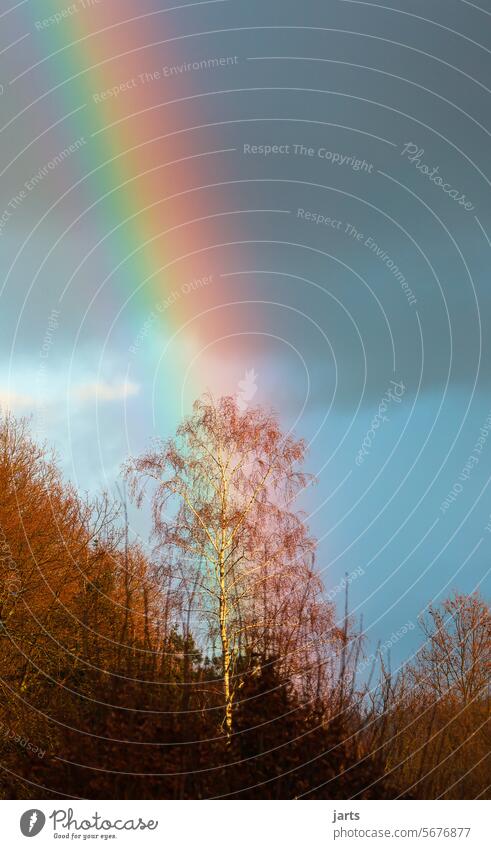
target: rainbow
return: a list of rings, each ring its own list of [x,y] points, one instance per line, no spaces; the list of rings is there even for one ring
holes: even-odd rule
[[[221,212],[201,187],[217,181],[217,162],[224,153],[216,152],[210,139],[196,143],[196,132],[188,129],[206,124],[199,98],[189,97],[193,65],[179,36],[179,10],[140,13],[131,0],[78,0],[61,11],[59,3],[43,2],[42,17],[34,22],[36,34],[33,59],[13,83],[21,89],[36,84],[55,129],[42,139],[48,159],[55,149],[75,143],[80,145],[64,170],[67,188],[77,193],[76,206],[84,211],[75,226],[87,232],[88,251],[97,256],[106,307],[101,316],[101,334],[106,338],[114,321],[128,322],[128,370],[141,354],[152,358],[154,367],[163,369],[165,422],[159,422],[167,430],[182,416],[183,379],[189,362],[206,340],[206,318],[197,320],[195,299],[186,296],[208,286],[215,270],[208,247],[220,241],[216,223]],[[83,263],[69,281],[72,286],[83,286],[84,268]],[[205,387],[194,379],[193,385],[186,385],[186,395],[196,397]],[[202,294],[199,310],[206,315],[206,296]],[[34,8],[28,3],[31,29]],[[112,293],[108,309],[107,286]]]

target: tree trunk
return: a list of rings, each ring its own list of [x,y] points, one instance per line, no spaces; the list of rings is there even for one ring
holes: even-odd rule
[[[219,610],[220,634],[222,653],[222,669],[224,690],[225,710],[224,723],[227,739],[227,743],[231,743],[233,712],[233,698],[231,690],[230,674],[231,660],[231,655],[229,638],[227,626],[228,609],[227,602],[227,596],[225,580],[225,567],[222,560],[219,565],[219,575],[220,593]]]

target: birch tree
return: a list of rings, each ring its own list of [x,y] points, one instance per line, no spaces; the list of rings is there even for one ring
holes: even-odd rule
[[[168,558],[176,558],[185,563],[196,602],[195,621],[206,623],[207,639],[218,643],[224,706],[223,727],[228,739],[232,736],[234,706],[247,664],[252,662],[270,629],[286,628],[288,623],[273,621],[287,611],[289,605],[268,603],[268,594],[292,587],[305,604],[304,593],[319,590],[312,570],[314,541],[310,538],[301,514],[291,509],[294,498],[311,479],[300,468],[305,455],[304,442],[282,433],[276,416],[260,407],[241,411],[233,398],[216,399],[206,396],[194,404],[192,413],[179,427],[175,438],[156,442],[148,452],[128,464],[127,471],[137,503],[142,503],[149,484],[153,484],[151,494],[154,532]]]
[[[426,641],[417,653],[417,661],[411,670],[415,683],[439,699],[450,694],[456,695],[465,705],[488,694],[491,677],[491,612],[487,603],[476,593],[469,595],[455,593],[443,602],[440,607],[429,606],[428,616],[419,618]]]

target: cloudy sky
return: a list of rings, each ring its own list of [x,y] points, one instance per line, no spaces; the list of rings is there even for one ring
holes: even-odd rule
[[[465,0],[382,0],[378,3],[345,0],[218,0],[198,3],[145,0],[136,7],[129,0],[42,4],[25,1],[2,13],[0,55],[1,210],[0,405],[33,418],[35,433],[55,446],[65,475],[83,489],[115,488],[122,460],[143,449],[153,435],[169,435],[196,396],[207,389],[275,407],[283,423],[309,442],[308,467],[319,481],[302,499],[319,542],[318,563],[329,591],[336,588],[345,574],[361,570],[350,585],[351,603],[374,642],[413,622],[426,603],[443,598],[452,589],[489,591],[491,411],[489,356],[491,221],[489,198],[489,11]],[[391,649],[395,664],[410,654],[417,640],[413,629]],[[134,515],[134,532],[145,532],[146,520]]]

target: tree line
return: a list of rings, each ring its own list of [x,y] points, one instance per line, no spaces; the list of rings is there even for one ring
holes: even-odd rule
[[[367,664],[367,645],[361,625],[349,614],[347,594],[343,610],[338,610],[316,567],[316,543],[298,506],[298,496],[313,480],[303,471],[306,445],[281,429],[276,415],[260,407],[241,411],[233,398],[199,399],[172,439],[154,442],[146,453],[126,463],[124,475],[129,494],[141,510],[151,510],[152,538],[145,545],[130,535],[126,497],[83,497],[63,479],[52,451],[32,438],[29,421],[6,414],[0,420],[0,796],[4,798],[404,798],[489,798],[491,613],[485,598],[456,592],[420,617],[421,643],[414,657],[395,673],[383,651]]]

